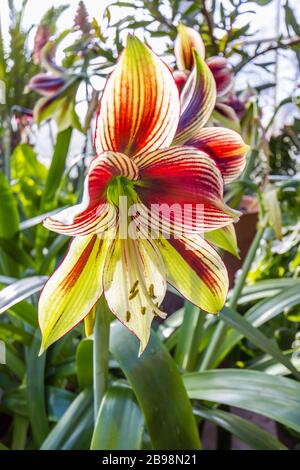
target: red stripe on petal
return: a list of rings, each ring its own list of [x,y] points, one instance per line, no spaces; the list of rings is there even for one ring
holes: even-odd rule
[[[93,160],[87,177],[85,183],[83,199],[80,204],[64,210],[44,220],[44,226],[49,229],[68,236],[86,235],[103,231],[111,227],[115,223],[116,213],[114,207],[106,203],[106,190],[111,179],[116,176],[124,176],[131,180],[137,180],[139,177],[139,171],[134,161],[125,155],[115,152],[105,152]]]
[[[143,150],[155,149],[170,145],[174,137],[178,123],[180,111],[180,105],[178,91],[171,72],[165,64],[147,47],[135,37],[129,37],[126,48],[121,55],[117,64],[106,85],[101,101],[98,113],[95,136],[95,146],[98,153],[108,150],[119,152],[132,156]]]
[[[245,157],[248,147],[244,142],[241,136],[236,132],[225,128],[216,127],[212,128],[205,128],[199,131],[196,137],[187,143],[193,146],[209,155],[216,163],[221,172],[225,182],[227,183],[237,178],[244,168],[246,162]]]
[[[140,170],[141,184],[135,188],[141,200],[155,219],[160,214],[162,219],[169,218],[171,224],[179,230],[188,231],[195,230],[199,232],[212,230],[229,224],[239,215],[223,203],[223,181],[220,173],[214,161],[206,154],[191,147],[171,147],[171,148],[139,155],[136,160]]]

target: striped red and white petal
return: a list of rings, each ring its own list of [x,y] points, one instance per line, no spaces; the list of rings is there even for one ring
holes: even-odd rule
[[[222,308],[225,302],[228,290],[228,277],[225,265],[217,252],[199,235],[193,235],[175,239],[173,238],[169,240],[161,239],[157,241],[167,272],[167,280],[172,285],[188,300],[196,305],[200,308],[209,313],[218,313]]]
[[[141,183],[137,185],[135,189],[141,201],[146,207],[151,218],[151,226],[155,225],[155,219],[159,219],[163,224],[164,230],[168,224],[171,232],[195,232],[200,233],[210,231],[228,225],[239,216],[238,212],[225,205],[223,201],[223,179],[214,161],[204,152],[191,147],[183,147],[175,146],[168,149],[140,154],[136,160],[140,173]]]
[[[212,74],[209,68],[203,59],[194,50],[195,65],[181,93],[181,114],[175,138],[173,142],[174,145],[182,144],[194,137],[199,131],[208,121],[214,109],[216,101],[216,84]]]
[[[166,275],[163,260],[154,242],[150,239],[142,238],[134,239],[129,237],[125,240],[118,237],[112,245],[111,251],[108,255],[104,271],[103,282],[105,296],[110,309],[123,324],[137,336],[140,341],[140,354],[144,351],[149,339],[152,321],[155,315],[166,316],[158,309],[166,293]]]
[[[98,112],[95,135],[95,147],[98,154],[106,150],[122,152],[127,155],[132,156],[141,151],[152,150],[169,146],[174,138],[180,115],[180,103],[178,91],[172,74],[167,65],[136,37],[128,36],[127,45],[122,53],[116,66],[105,87]]]
[[[42,351],[60,338],[77,325],[90,311],[101,295],[103,290],[102,285],[102,276],[105,258],[107,254],[108,247],[111,243],[111,239],[101,239],[95,235],[91,235],[86,237],[77,237],[71,242],[68,253],[61,264],[47,282],[40,296],[38,307],[39,323],[42,333]]]
[[[192,139],[186,144],[193,146],[209,155],[216,163],[224,179],[225,183],[228,183],[237,178],[243,170],[246,162],[245,158],[248,147],[238,133],[230,129],[219,127],[202,128],[194,139]]]
[[[205,46],[201,37],[199,33],[193,29],[182,24],[179,24],[178,28],[178,34],[175,41],[174,47],[174,51],[176,63],[178,69],[183,71],[188,70],[192,70],[194,65],[194,61],[193,50],[195,50],[204,60],[205,56]]]
[[[68,208],[44,220],[44,226],[50,230],[69,236],[86,235],[93,233],[99,233],[105,231],[115,224],[116,220],[116,211],[113,205],[106,203],[106,190],[109,183],[114,176],[124,176],[131,180],[137,180],[139,176],[138,169],[134,161],[125,155],[115,152],[105,152],[94,159],[92,163],[85,181],[83,198],[81,203],[70,208]]]

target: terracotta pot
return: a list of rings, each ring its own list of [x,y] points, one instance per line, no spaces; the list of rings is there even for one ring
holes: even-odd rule
[[[258,218],[258,213],[257,200],[249,196],[244,196],[241,202],[240,209],[243,214],[240,218],[239,222],[235,225],[239,250],[240,252],[240,259],[238,259],[229,253],[225,252],[223,258],[228,271],[230,287],[233,287],[236,272],[240,269],[251,244],[256,233]]]

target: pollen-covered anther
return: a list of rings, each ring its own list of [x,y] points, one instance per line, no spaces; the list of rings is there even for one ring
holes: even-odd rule
[[[156,299],[156,297],[154,293],[154,286],[152,283],[149,287],[149,294],[152,299]]]
[[[137,288],[135,291],[130,291],[129,294],[128,299],[131,301],[132,300],[138,295],[139,291]]]
[[[136,291],[137,287],[139,283],[139,279],[138,281],[137,279],[131,288],[129,292],[130,294]]]

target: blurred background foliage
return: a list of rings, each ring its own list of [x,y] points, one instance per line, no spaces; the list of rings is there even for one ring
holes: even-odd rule
[[[0,449],[180,449],[201,447],[219,449],[237,448],[268,449],[300,448],[300,348],[299,333],[300,187],[299,172],[300,134],[298,105],[300,46],[300,26],[296,2],[273,0],[246,1],[140,0],[108,2],[94,18],[89,12],[89,2],[54,3],[37,24],[26,27],[24,18],[30,2],[7,0],[7,16],[1,12],[0,47],[0,79],[4,84],[0,107],[0,339],[6,344],[6,363],[0,366]],[[129,32],[140,36],[174,69],[174,42],[180,22],[197,30],[204,40],[207,58],[218,55],[226,58],[235,80],[234,90],[218,103],[210,123],[236,129],[250,146],[246,168],[240,179],[227,187],[225,196],[228,203],[242,210],[243,215],[236,228],[241,260],[225,255],[232,286],[227,305],[218,317],[207,315],[182,299],[171,288],[164,306],[169,315],[166,321],[155,324],[151,344],[138,360],[136,339],[112,321],[109,342],[109,367],[107,371],[105,394],[98,414],[93,408],[93,385],[95,381],[94,346],[98,328],[87,338],[82,323],[38,358],[40,340],[37,319],[38,294],[47,278],[65,255],[69,239],[49,232],[40,224],[45,215],[80,200],[87,166],[93,154],[94,119],[102,89]],[[269,7],[275,11],[275,33],[267,37]],[[70,4],[77,9],[73,19],[68,12]],[[62,15],[67,21],[63,28],[57,26]],[[290,76],[281,76],[286,67]]]

